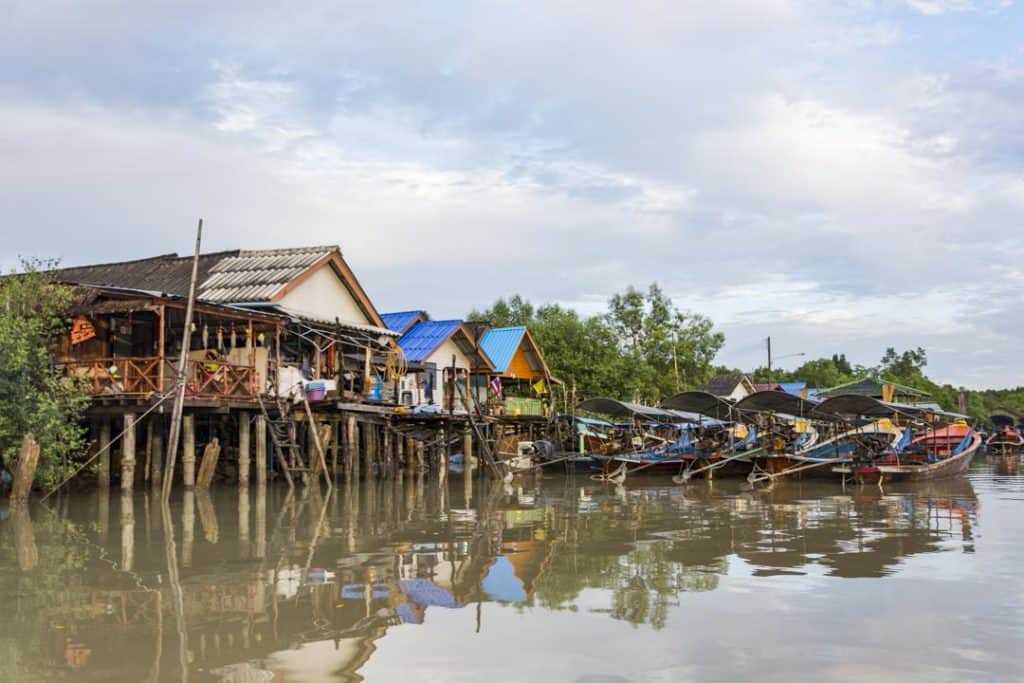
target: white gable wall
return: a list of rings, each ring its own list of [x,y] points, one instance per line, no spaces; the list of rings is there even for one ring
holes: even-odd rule
[[[374,324],[362,311],[354,297],[350,293],[330,264],[325,264],[288,293],[277,303],[296,312],[331,321],[338,317],[341,321],[362,324]]]
[[[455,358],[455,366],[459,369],[468,370],[472,367],[468,356],[450,339],[442,343],[424,362],[437,364],[433,385],[433,402],[440,406],[444,406],[447,389],[443,383],[444,369],[451,367],[453,354]],[[426,397],[422,388],[417,381],[417,373],[410,373],[402,380],[400,390],[412,392],[414,404],[426,404]],[[455,410],[464,412],[464,404],[457,398]]]

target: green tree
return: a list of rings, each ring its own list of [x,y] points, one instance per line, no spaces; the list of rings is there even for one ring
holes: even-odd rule
[[[71,468],[70,459],[84,449],[84,431],[78,421],[88,402],[88,398],[81,386],[63,376],[51,363],[51,343],[70,329],[69,311],[73,295],[72,289],[57,283],[52,276],[53,262],[24,261],[22,273],[0,278],[0,454],[6,462],[12,462],[24,433],[33,432],[40,445],[40,461],[37,471],[37,481],[53,483]]]

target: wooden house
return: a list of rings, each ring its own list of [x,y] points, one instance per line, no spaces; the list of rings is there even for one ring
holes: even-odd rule
[[[477,380],[476,392],[490,393],[490,401],[496,412],[513,415],[541,415],[546,411],[552,383],[560,383],[552,374],[537,343],[525,326],[486,329],[480,337],[479,345],[494,366],[492,381],[484,387],[479,386],[481,379]]]
[[[200,256],[196,316],[189,355],[196,368],[216,368],[233,379],[220,381],[226,389],[213,392],[226,399],[241,395],[234,368],[251,369],[254,379],[243,382],[253,387],[246,397],[276,388],[285,392],[302,380],[325,379],[351,399],[369,395],[396,362],[400,352],[395,342],[398,335],[387,328],[337,246],[252,251],[232,250]],[[76,312],[76,329],[97,331],[91,342],[69,343],[60,350],[60,360],[79,375],[87,365],[97,394],[158,392],[166,385],[167,369],[180,352],[184,301],[187,294],[193,258],[171,254],[138,260],[67,268],[57,271],[58,280],[98,293],[91,299],[84,299]],[[111,376],[104,379],[102,367],[107,360]]]
[[[714,377],[703,386],[702,390],[719,397],[737,401],[756,392],[756,388],[747,375],[739,374],[726,374]]]
[[[474,405],[479,398],[472,393],[472,377],[481,375],[485,377],[494,371],[494,364],[481,350],[471,332],[461,320],[426,321],[425,315],[417,315],[411,325],[397,319],[397,314],[388,314],[384,319],[403,328],[404,332],[398,341],[407,365],[407,370],[399,381],[399,401],[406,405],[436,405],[447,411],[464,412],[469,398],[470,406]]]

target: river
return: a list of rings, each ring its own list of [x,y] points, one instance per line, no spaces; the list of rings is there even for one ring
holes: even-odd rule
[[[660,477],[633,478],[619,489],[578,476],[549,475],[506,484],[451,477],[445,486],[430,477],[340,486],[331,494],[275,485],[264,491],[223,486],[206,495],[175,492],[166,516],[155,498],[142,491],[127,499],[80,491],[31,505],[30,515],[4,509],[0,529],[0,585],[5,618],[0,622],[0,681],[408,681],[412,682],[557,681],[598,683],[692,681],[1024,681],[1024,593],[1024,481],[1013,467],[996,467],[981,457],[965,479],[921,485],[841,486],[837,483],[791,482],[755,492],[738,480],[694,481],[682,488]],[[163,533],[168,518],[174,535]]]

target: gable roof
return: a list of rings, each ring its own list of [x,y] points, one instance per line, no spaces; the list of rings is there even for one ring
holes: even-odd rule
[[[386,328],[403,335],[415,324],[426,319],[426,315],[424,311],[418,310],[412,310],[408,311],[394,312],[380,314]]]
[[[827,397],[843,394],[855,394],[877,398],[882,396],[882,387],[887,384],[893,386],[895,396],[908,396],[918,398],[930,398],[929,394],[920,390],[893,382],[888,381],[883,378],[868,376],[830,388],[820,389],[818,395]]]
[[[527,328],[523,326],[502,328],[492,328],[485,331],[479,340],[479,346],[493,364],[497,374],[504,375],[508,370],[517,351],[522,348],[525,357],[532,369],[536,370],[538,374],[557,381],[552,375],[538,346]]]
[[[416,324],[399,338],[398,343],[408,361],[417,362],[426,360],[438,347],[452,336],[460,328],[461,320],[443,320],[441,321],[422,321]]]
[[[807,382],[796,381],[794,382],[785,382],[779,383],[781,390],[794,395],[800,395],[803,391],[808,389]]]
[[[752,393],[754,388],[747,376],[742,374],[727,374],[714,377],[705,384],[702,390],[716,396],[729,396],[741,383],[747,382]]]
[[[232,250],[200,255],[198,276],[197,299],[209,302],[239,304],[264,304],[277,301],[324,265],[330,264],[371,324],[382,329],[385,325],[356,277],[342,256],[339,247],[332,245],[264,250]],[[159,292],[179,296],[187,296],[191,275],[192,257],[172,253],[138,260],[64,268],[56,271],[56,277],[65,283],[126,288]]]

